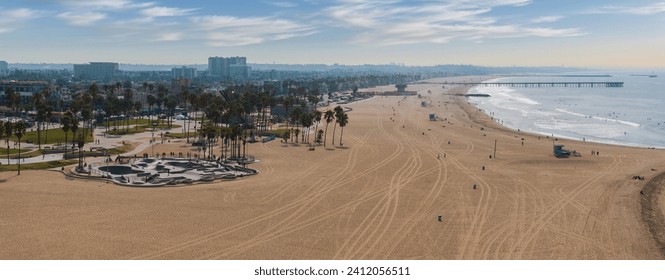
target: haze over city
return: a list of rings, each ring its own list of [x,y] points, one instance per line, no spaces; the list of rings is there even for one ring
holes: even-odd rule
[[[85,1],[63,0],[4,0],[0,5],[0,57],[10,63],[81,63],[91,61],[111,61],[141,64],[184,64],[205,63],[207,58],[214,55],[231,56],[240,55],[250,57],[252,63],[323,64],[375,64],[402,63],[408,65],[429,65],[455,63],[495,66],[551,66],[633,68],[661,69],[665,58],[665,32],[662,28],[665,18],[665,1],[539,1],[517,0],[475,1],[456,0],[440,1],[368,1],[356,0],[322,1],[315,0],[293,1],[179,1],[93,0]]]

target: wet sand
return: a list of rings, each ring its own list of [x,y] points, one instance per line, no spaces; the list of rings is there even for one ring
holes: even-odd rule
[[[519,133],[499,126],[460,97],[447,94],[464,92],[463,88],[443,89],[437,84],[409,85],[408,90],[418,90],[423,97],[379,97],[342,106],[351,108],[349,125],[344,129],[344,148],[331,145],[332,123],[328,129],[328,145],[309,152],[307,145],[283,144],[279,140],[248,145],[248,152],[262,161],[252,166],[262,172],[257,176],[209,184],[152,189],[123,187],[99,181],[68,180],[60,173],[49,171],[24,171],[20,177],[11,172],[0,173],[0,259],[663,259],[663,253],[643,216],[641,191],[649,181],[665,169],[665,151],[564,140],[556,141],[580,152],[583,157],[559,159],[552,156],[552,139]],[[196,152],[180,141],[155,146],[155,152]],[[447,120],[428,121],[430,111]],[[431,101],[432,107],[421,107],[421,101]],[[645,181],[630,179],[635,175],[645,176]],[[340,127],[337,127],[335,144],[339,144]],[[601,151],[600,156],[591,156],[591,150]],[[496,157],[491,158],[496,139]],[[655,197],[663,200],[662,192]]]

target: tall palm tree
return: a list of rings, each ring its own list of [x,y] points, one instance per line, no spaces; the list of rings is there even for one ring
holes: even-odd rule
[[[189,129],[187,120],[189,115],[190,115],[187,107],[187,103],[188,103],[192,94],[189,90],[189,89],[183,86],[182,89],[182,101],[184,104],[184,108],[186,117],[183,123],[183,126],[185,130],[186,140],[187,138],[187,143],[189,143]]]
[[[340,146],[343,146],[343,142],[342,140],[344,128],[348,123],[348,115],[344,112],[342,112],[342,113],[338,119],[337,120],[341,128],[340,141],[339,140]]]
[[[0,122],[0,141],[3,137],[5,132],[5,128],[4,127],[5,123],[1,121]],[[9,150],[8,148],[7,151]]]
[[[318,131],[318,126],[322,118],[322,112],[315,109],[312,115],[312,121],[315,122],[316,122],[315,131],[316,134]]]
[[[72,119],[71,112],[69,111],[67,111],[63,117],[61,121],[62,129],[64,131],[65,137],[65,145],[64,143],[65,149],[65,154],[67,153],[68,141],[68,132],[70,131],[72,122],[73,122]]]
[[[79,123],[77,118],[75,116],[72,120],[71,126],[70,128],[72,132],[72,145],[74,146],[76,141],[75,136],[76,133],[79,127],[78,126]],[[72,152],[73,154],[73,149]]]
[[[337,106],[333,109],[335,114],[335,119],[339,119],[343,112],[343,110],[341,106]],[[336,127],[338,122],[336,121],[334,125],[333,136],[332,143],[334,146],[335,140],[334,142],[335,138]]]
[[[77,141],[79,152],[79,166],[78,164],[79,169],[82,168],[82,148],[84,147],[85,143],[85,135],[88,135],[84,133],[79,133],[77,136]]]
[[[37,120],[38,149],[41,150],[41,128],[44,121],[46,117],[46,108],[44,99],[44,95],[41,93],[37,93],[32,96],[32,99],[33,105],[37,112],[36,120]]]
[[[14,132],[13,123],[8,121],[4,123],[4,130],[6,138],[7,150],[7,164],[10,164],[9,152],[10,148],[9,141]]]
[[[147,100],[149,107],[149,120],[150,126],[152,129],[152,110],[151,112],[153,105],[157,104],[157,100],[154,95],[151,94],[147,96]]]
[[[326,111],[324,115],[324,118],[326,122],[326,126],[324,136],[324,147],[326,147],[327,137],[327,132],[328,126],[334,119],[334,112],[330,109]]]
[[[172,125],[172,116],[174,112],[174,110],[177,106],[178,105],[177,101],[173,95],[171,95],[167,97],[165,102],[164,103],[168,110],[168,123],[169,129]]]
[[[17,138],[18,142],[18,175],[20,175],[20,171],[21,153],[21,139],[24,135],[26,131],[26,127],[24,123],[21,121],[14,124],[14,134]]]
[[[126,121],[126,131],[129,131],[129,124],[130,122],[129,113],[133,108],[133,104],[134,104],[132,100],[133,98],[133,92],[131,88],[126,88],[123,95],[123,99],[124,107],[123,105]]]

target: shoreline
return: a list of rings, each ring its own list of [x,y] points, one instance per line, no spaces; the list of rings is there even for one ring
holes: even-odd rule
[[[570,136],[559,134],[555,134],[544,132],[540,132],[536,130],[531,130],[527,131],[520,131],[525,133],[545,137],[547,136],[562,139],[570,140],[575,141],[595,143],[599,144],[616,146],[636,148],[649,149],[653,150],[656,149],[661,150],[665,150],[665,146],[628,142],[629,141],[623,142],[621,141],[592,136],[592,138]],[[508,77],[483,77],[482,82],[489,82]],[[475,104],[469,100],[466,101],[471,102],[473,107],[482,110],[484,113],[485,109],[479,107]],[[476,87],[468,87],[464,94],[469,94],[471,90]],[[506,127],[513,130],[519,130],[520,128],[515,127],[505,126]],[[498,125],[504,126],[502,123]],[[573,132],[571,131],[565,131],[568,132]]]
[[[655,241],[662,258],[665,259],[665,208],[663,204],[665,200],[662,196],[665,195],[665,170],[657,174],[641,187],[639,200],[641,217],[644,225],[648,230],[653,240]],[[536,137],[550,137],[532,132],[525,132],[502,125],[493,120],[489,115],[485,114],[485,110],[476,106],[468,100],[467,96],[457,95],[453,97],[456,105],[466,113],[468,120],[478,125],[489,127],[507,133],[517,134],[521,136]],[[593,144],[635,149],[663,150],[661,148],[657,148],[616,144],[610,143],[591,141],[587,141]],[[574,143],[586,143],[588,142],[580,139],[566,137],[566,138],[561,137],[562,140],[570,141]],[[466,87],[462,92],[467,93],[474,87]]]
[[[665,189],[665,171],[664,171],[648,181],[641,190],[641,196],[640,200],[641,208],[641,214],[643,221],[647,227],[657,245],[664,259],[665,259],[665,213],[663,213],[662,197]]]

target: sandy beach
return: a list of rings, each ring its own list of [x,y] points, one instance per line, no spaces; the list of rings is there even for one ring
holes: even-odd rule
[[[342,147],[331,145],[332,123],[328,129],[328,147],[317,146],[315,151],[309,151],[307,145],[283,144],[279,140],[248,145],[248,153],[262,161],[252,166],[261,172],[257,176],[208,184],[148,189],[123,187],[104,182],[67,179],[62,173],[51,171],[0,172],[0,259],[664,259],[665,237],[654,236],[662,226],[665,201],[661,172],[665,172],[665,151],[549,138],[521,133],[501,127],[461,97],[452,95],[465,92],[464,88],[443,88],[437,84],[409,85],[408,90],[417,90],[423,97],[378,97],[342,106],[349,108],[349,124],[344,130]],[[197,152],[185,143],[175,141],[154,147],[155,152]],[[556,158],[551,154],[554,142],[581,153],[582,157]],[[442,120],[429,121],[429,112],[436,113]],[[339,144],[340,127],[336,131],[335,145]],[[422,100],[431,102],[431,107],[421,107]],[[631,179],[637,175],[646,177],[644,181]]]

